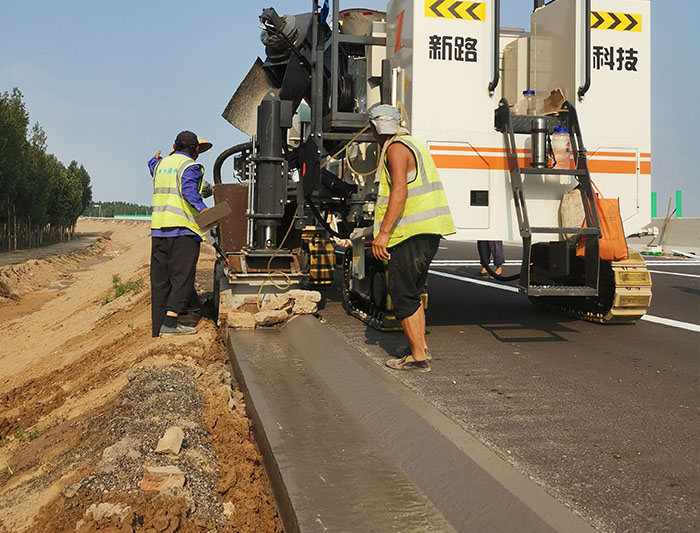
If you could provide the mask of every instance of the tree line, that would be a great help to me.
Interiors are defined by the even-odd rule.
[[[83,216],[98,217],[113,217],[116,215],[151,215],[152,207],[137,204],[118,201],[113,202],[105,202],[91,203],[83,213]]]
[[[47,136],[38,122],[29,128],[29,115],[26,109],[21,91],[16,87],[10,92],[0,93],[0,250],[10,250],[38,246],[48,241],[62,241],[71,239],[78,216],[92,203],[92,189],[89,175],[85,168],[76,161],[72,161],[67,167],[52,154],[47,154]]]

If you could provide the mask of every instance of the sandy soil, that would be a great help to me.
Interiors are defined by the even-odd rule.
[[[150,334],[148,267],[150,247],[147,224],[143,222],[80,220],[77,230],[88,237],[82,247],[60,255],[46,255],[45,250],[22,263],[0,266],[0,520],[0,532],[117,531],[282,531],[281,521],[245,411],[245,403],[230,374],[220,334],[211,320],[190,315],[189,320],[198,322],[197,336],[153,339]],[[145,467],[176,465],[185,475],[184,488],[160,492],[145,492],[139,489]],[[178,426],[185,432],[182,449],[177,456],[155,454],[156,443],[170,426]],[[203,246],[198,271],[198,290],[208,290],[215,257],[211,246]],[[143,280],[142,290],[111,299],[114,274],[126,281]]]

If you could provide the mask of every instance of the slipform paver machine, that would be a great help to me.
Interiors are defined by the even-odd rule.
[[[216,267],[216,285],[223,290],[257,287],[269,281],[318,286],[333,282],[334,242],[346,245],[343,261],[343,298],[351,313],[381,330],[398,328],[387,289],[385,265],[371,257],[371,228],[376,195],[377,147],[367,129],[367,109],[377,101],[399,106],[410,133],[428,146],[440,173],[457,230],[448,240],[523,240],[523,256],[518,289],[535,303],[554,311],[597,322],[634,322],[644,314],[651,301],[651,280],[642,257],[630,250],[626,261],[600,260],[597,239],[600,229],[591,179],[606,197],[618,197],[626,234],[639,233],[650,221],[650,2],[639,0],[534,0],[530,32],[500,26],[500,0],[391,0],[384,12],[365,9],[340,9],[339,1],[312,2],[308,14],[281,15],[271,8],[259,15],[266,58],[256,60],[222,115],[252,140],[226,150],[217,158],[214,170],[216,202],[227,200],[234,212],[220,224],[217,240],[222,256]],[[547,141],[557,126],[567,127],[572,155],[569,163],[553,165]],[[560,207],[564,194],[576,187],[580,190],[582,223],[561,226]],[[534,90],[536,106],[527,114],[515,114],[512,108],[525,90]],[[233,156],[236,183],[222,183],[222,164]],[[577,257],[575,240],[586,235],[584,257]]]

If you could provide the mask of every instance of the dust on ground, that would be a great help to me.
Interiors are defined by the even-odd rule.
[[[34,257],[22,263],[0,266],[0,504],[0,532],[123,531],[235,531],[282,532],[282,523],[245,410],[245,400],[232,379],[220,333],[211,320],[190,314],[200,333],[192,336],[153,339],[150,334],[150,306],[148,272],[150,249],[147,225],[140,221],[79,220],[78,233],[93,235],[81,247],[60,255]],[[139,489],[145,467],[176,466],[185,474],[185,486],[161,492],[145,492]],[[155,454],[156,444],[170,426],[177,426],[185,432],[181,451],[176,455]],[[198,292],[209,290],[215,257],[212,247],[203,244],[198,269]],[[142,289],[113,299],[113,277],[117,274],[123,282],[141,280]]]

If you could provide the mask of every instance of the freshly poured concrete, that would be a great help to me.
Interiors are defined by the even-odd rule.
[[[229,349],[236,376],[246,395],[247,404],[288,531],[434,531],[495,532],[594,531],[589,525],[514,469],[453,422],[339,337],[313,317],[299,317],[280,329],[229,332]]]

